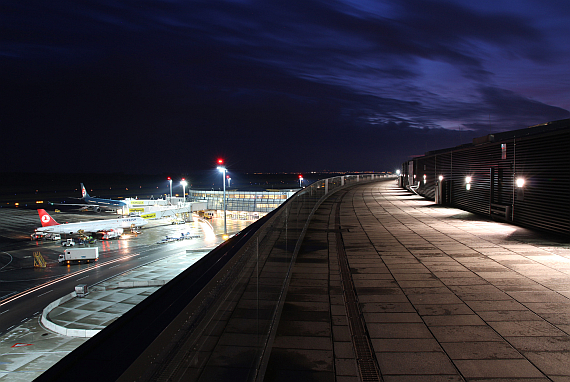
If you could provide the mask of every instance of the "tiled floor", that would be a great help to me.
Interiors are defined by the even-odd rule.
[[[310,226],[305,241],[312,244],[301,248],[277,332],[265,380],[280,381],[289,379],[355,381],[361,380],[360,366],[356,359],[348,316],[339,271],[339,253],[335,238],[339,231],[350,270],[350,278],[358,299],[359,317],[364,323],[378,370],[384,381],[570,381],[570,243],[550,242],[544,235],[504,223],[494,222],[460,210],[440,206],[400,189],[391,181],[359,186],[335,195],[322,205]],[[338,210],[341,220],[335,220]],[[320,247],[314,243],[329,243]]]

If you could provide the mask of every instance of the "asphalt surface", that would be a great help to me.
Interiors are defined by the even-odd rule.
[[[56,259],[63,250],[59,242],[30,240],[30,236],[39,221],[37,211],[13,209],[0,209],[0,315],[0,379],[11,381],[28,381],[35,378],[88,339],[61,335],[47,330],[39,321],[43,309],[49,304],[73,291],[77,284],[88,284],[90,292],[86,299],[75,299],[57,308],[49,315],[59,326],[70,328],[85,327],[100,330],[127,311],[135,304],[154,292],[160,286],[143,288],[120,287],[121,283],[159,280],[167,282],[222,242],[223,220],[217,219],[210,221],[199,220],[173,226],[169,220],[152,221],[144,227],[138,235],[124,234],[120,240],[98,241],[100,257],[97,263],[60,266]],[[63,213],[53,215],[60,222],[113,218],[112,214],[83,214]],[[194,237],[190,240],[176,241],[165,244],[156,244],[166,236],[175,237],[188,232]],[[228,221],[228,233],[235,233],[249,225],[249,221]],[[47,266],[43,268],[33,268],[33,252],[39,252],[45,258]]]
[[[32,210],[2,208],[0,212],[0,315],[0,335],[4,334],[17,325],[36,315],[51,302],[73,291],[75,286],[80,283],[95,285],[116,275],[172,255],[181,251],[176,244],[155,244],[166,236],[180,236],[181,232],[191,232],[204,248],[212,248],[222,241],[213,232],[203,231],[208,229],[204,223],[192,222],[181,225],[171,225],[169,220],[151,222],[144,227],[141,235],[125,234],[118,240],[98,241],[100,259],[95,263],[60,266],[56,260],[63,249],[59,242],[30,240],[30,235],[39,224],[39,218],[36,211]],[[117,217],[112,214],[67,213],[53,215],[60,223]],[[33,268],[33,252],[38,252],[44,257],[47,266],[43,268]],[[245,227],[248,223],[244,221],[233,221],[229,232]],[[218,234],[220,229],[216,227]]]

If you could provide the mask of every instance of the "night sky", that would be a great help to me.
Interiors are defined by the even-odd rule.
[[[570,117],[570,0],[404,0],[166,1],[70,1],[3,1],[0,7],[0,120],[2,143],[0,171],[162,173],[172,171],[181,172],[214,168],[217,156],[225,157],[229,169],[237,171],[392,171],[411,156],[469,142],[475,137]]]

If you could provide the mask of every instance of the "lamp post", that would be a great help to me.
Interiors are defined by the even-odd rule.
[[[169,177],[166,179],[169,181],[170,189],[170,201],[172,198],[172,179],[173,178]]]
[[[303,180],[304,180],[302,175],[299,175],[299,187],[302,188],[302,184]]]
[[[231,176],[230,178],[228,174],[226,177],[226,178],[228,182],[228,187],[231,187]]]
[[[183,177],[180,183],[182,185],[183,189],[183,199],[185,203],[186,201],[185,192],[185,188],[187,184],[187,182]]]
[[[217,168],[221,173],[222,171],[223,192],[223,199],[224,221],[224,232],[223,237],[225,241],[228,237],[227,233],[226,202],[226,184],[225,186],[226,180],[226,169],[223,165],[223,160],[218,158],[218,162],[219,166]]]

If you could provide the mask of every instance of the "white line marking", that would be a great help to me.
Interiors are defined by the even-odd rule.
[[[37,296],[38,297],[40,297],[49,293],[53,292],[53,290],[50,290]]]

